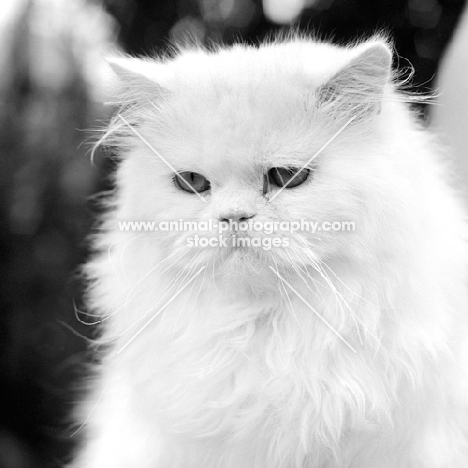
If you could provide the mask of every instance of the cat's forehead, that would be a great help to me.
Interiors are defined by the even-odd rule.
[[[316,84],[307,75],[307,66],[294,58],[295,68],[283,62],[293,54],[305,56],[311,44],[302,44],[297,48],[290,45],[278,51],[278,47],[258,49],[241,47],[223,50],[216,54],[193,52],[176,60],[170,87],[168,116],[177,130],[178,145],[185,145],[184,153],[203,165],[229,167],[232,163],[238,171],[243,167],[247,170],[260,165],[274,165],[284,160],[291,160],[291,155],[301,156],[307,135],[311,136],[314,131],[314,119],[307,101],[312,100],[315,88],[323,79],[316,70]],[[330,46],[318,44],[315,58],[326,53]],[[323,66],[322,73],[331,73]]]
[[[334,46],[330,44],[303,40],[280,43],[264,44],[259,47],[240,45],[209,52],[202,50],[194,50],[183,52],[173,60],[166,63],[167,81],[174,85],[199,84],[210,82],[224,83],[225,86],[234,86],[262,84],[267,84],[271,80],[276,82],[293,78],[297,79],[304,78],[311,87],[319,85],[343,66],[353,54],[351,50]]]
[[[171,155],[171,161],[180,168],[231,179],[237,176],[248,179],[262,173],[266,167],[293,165],[297,161],[303,164],[309,158],[315,135],[321,130],[311,121],[297,118],[300,111],[290,111],[289,115],[271,105],[270,107],[255,102],[251,103],[228,99],[218,107],[196,102],[190,110],[184,110],[182,103],[173,131],[164,138],[158,138],[164,152]]]
[[[354,50],[310,41],[294,41],[254,47],[237,46],[212,52],[198,50],[181,53],[178,57],[159,66],[157,83],[165,90],[159,112],[159,122],[153,127],[159,134],[158,146],[167,154],[173,154],[178,166],[190,170],[224,171],[230,173],[237,171],[248,173],[261,166],[301,165],[307,161],[320,140],[320,133],[326,133],[323,117],[317,104],[317,89],[326,83],[359,52]],[[160,89],[155,92],[156,100]]]
[[[305,97],[302,90],[294,89],[277,93],[273,87],[259,90],[247,87],[230,88],[226,87],[222,93],[221,88],[188,90],[173,97],[165,126],[173,126],[166,139],[168,150],[173,151],[181,164],[188,168],[233,175],[237,173],[244,176],[261,171],[262,167],[284,165],[298,157],[301,161],[308,155],[304,148],[309,146],[318,127],[314,121],[314,115],[307,110],[304,104]]]

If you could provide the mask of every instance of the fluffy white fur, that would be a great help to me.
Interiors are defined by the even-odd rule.
[[[467,354],[466,228],[461,210],[446,180],[445,169],[432,138],[421,128],[393,81],[390,47],[379,37],[347,48],[300,38],[253,47],[241,45],[209,51],[198,49],[181,51],[174,59],[115,59],[110,62],[116,74],[112,99],[120,105],[120,112],[175,169],[203,173],[213,185],[204,203],[195,195],[178,190],[172,182],[173,172],[117,117],[102,140],[114,147],[121,159],[116,176],[117,189],[101,235],[95,241],[97,253],[86,269],[91,281],[89,307],[104,327],[103,342],[109,343],[89,404],[82,410],[87,440],[73,467],[84,468],[464,468],[468,465]],[[119,232],[118,220],[212,220],[230,210],[253,210],[258,221],[310,219],[316,221],[352,220],[356,222],[356,232],[277,232],[290,240],[290,247],[271,249],[187,248],[187,236],[218,236],[217,232]],[[303,165],[353,115],[355,119],[314,162],[312,176],[301,186],[285,190],[271,202],[261,194],[264,168]],[[272,266],[357,350],[355,354],[268,267]],[[203,267],[207,268],[163,310],[158,310]],[[117,353],[150,318],[151,322],[121,353]]]

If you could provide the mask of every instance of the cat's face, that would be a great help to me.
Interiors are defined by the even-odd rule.
[[[389,75],[390,52],[382,43],[364,46],[360,53],[347,51],[347,62],[325,78],[314,77],[316,84],[309,86],[299,62],[296,71],[282,65],[281,57],[268,66],[256,65],[255,49],[242,63],[208,54],[198,56],[198,68],[192,68],[197,58],[188,56],[185,75],[183,59],[164,65],[145,63],[145,74],[136,62],[115,62],[114,66],[132,103],[131,109],[121,112],[125,119],[116,120],[128,147],[118,176],[125,206],[119,215],[124,219],[162,222],[171,221],[200,223],[188,227],[159,231],[154,237],[155,244],[169,253],[176,252],[175,261],[211,264],[232,271],[243,269],[254,271],[270,266],[296,267],[348,252],[360,243],[355,237],[364,220],[366,190],[362,175],[382,170],[371,158],[379,144],[378,113],[384,85]],[[160,81],[147,76],[160,73]],[[342,50],[338,60],[345,61]]]

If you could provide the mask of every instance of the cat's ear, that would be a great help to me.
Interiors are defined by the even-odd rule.
[[[157,100],[164,93],[164,89],[157,78],[160,78],[161,65],[155,62],[151,62],[143,59],[123,57],[111,57],[106,60],[109,67],[109,71],[106,84],[107,94],[115,103],[124,104],[138,104],[150,100]]]
[[[392,53],[390,47],[383,41],[374,41],[358,46],[355,50],[356,54],[347,65],[340,70],[318,89],[317,100],[319,108],[324,108],[328,111],[333,110],[346,116],[358,118],[374,114],[379,112],[385,86],[389,83],[392,75]]]

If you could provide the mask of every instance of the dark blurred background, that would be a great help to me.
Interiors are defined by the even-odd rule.
[[[98,204],[91,195],[110,188],[106,177],[112,169],[111,158],[99,153],[91,163],[89,141],[94,131],[105,123],[110,111],[101,105],[102,56],[117,46],[134,55],[157,53],[174,43],[196,40],[202,43],[246,41],[255,43],[273,32],[292,24],[301,30],[318,32],[322,36],[342,42],[383,29],[394,38],[400,66],[416,68],[411,87],[428,90],[433,86],[439,61],[451,37],[464,4],[461,0],[250,0],[5,0],[0,14],[0,468],[57,467],[69,458],[79,437],[65,430],[87,356],[85,338],[90,331],[75,318],[74,305],[81,305],[81,286],[76,274],[87,255],[87,235],[91,232],[93,219],[99,211]]]

